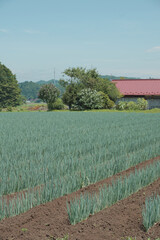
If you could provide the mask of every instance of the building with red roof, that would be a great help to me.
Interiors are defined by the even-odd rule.
[[[118,79],[120,80],[115,79],[117,80],[112,80],[113,84],[114,82],[116,86],[119,90],[120,92],[124,97],[120,100],[127,101],[136,101],[138,97],[139,98],[145,98],[148,102],[148,107],[149,109],[154,108],[160,108],[160,79]]]

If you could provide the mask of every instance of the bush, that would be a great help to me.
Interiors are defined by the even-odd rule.
[[[143,98],[139,98],[138,97],[137,102],[129,101],[130,102],[124,101],[119,101],[117,105],[116,104],[116,109],[121,110],[146,110],[148,106],[148,104],[147,100],[146,100]]]
[[[105,109],[109,109],[113,108],[114,104],[115,105],[113,101],[110,99],[108,95],[102,92],[98,92],[100,93],[103,100],[103,108]]]
[[[7,107],[7,112],[12,112],[12,107],[10,106]]]
[[[59,98],[53,103],[53,109],[58,110],[60,110],[64,109],[64,105],[62,100],[63,99]]]
[[[119,101],[117,105],[116,104],[116,109],[119,110],[126,110],[126,106],[127,106],[126,102],[122,101]]]
[[[146,100],[143,98],[138,98],[137,101],[138,109],[141,110],[146,110],[148,106],[148,104],[147,100]]]
[[[102,109],[104,105],[103,99],[101,94],[95,90],[93,90],[89,88],[85,89],[84,89],[80,91],[77,95],[77,99],[76,103],[73,107],[73,109],[80,110],[98,109]]]
[[[134,110],[138,109],[137,103],[132,101],[128,102],[126,102],[126,110]]]

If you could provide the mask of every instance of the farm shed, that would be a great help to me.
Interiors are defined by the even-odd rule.
[[[115,83],[120,92],[123,96],[123,98],[121,98],[121,101],[135,101],[139,98],[145,98],[148,102],[148,107],[149,109],[156,108],[160,108],[160,79],[121,79],[119,80],[115,79],[117,80],[112,80],[113,83]]]

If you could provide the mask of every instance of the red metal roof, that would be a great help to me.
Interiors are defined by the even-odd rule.
[[[160,79],[122,79],[118,80],[112,80],[112,82],[116,84],[116,86],[119,90],[121,94],[126,95],[160,95]]]

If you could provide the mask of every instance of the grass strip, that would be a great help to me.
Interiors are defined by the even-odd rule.
[[[152,164],[147,167],[140,170],[136,170],[133,174],[132,172],[128,177],[121,178],[123,177],[121,177],[112,182],[112,184],[108,186],[104,185],[105,186],[101,187],[98,193],[90,194],[87,193],[80,196],[70,201],[70,204],[67,203],[67,210],[70,223],[74,225],[75,224],[89,217],[89,215],[94,214],[97,212],[101,211],[101,210],[114,204],[118,201],[123,199],[136,192],[140,189],[148,185],[153,182],[160,177],[160,162],[157,162]]]

